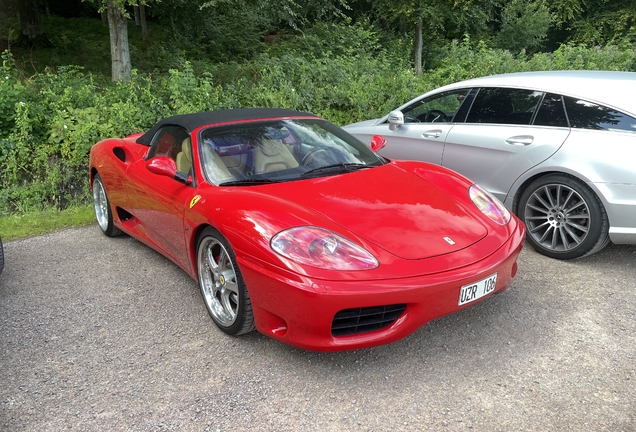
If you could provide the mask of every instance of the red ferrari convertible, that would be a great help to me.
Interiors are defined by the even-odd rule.
[[[256,330],[279,341],[305,349],[331,351],[368,347],[400,340],[431,320],[460,310],[509,287],[517,270],[516,261],[524,242],[525,226],[494,197],[467,179],[442,167],[420,162],[392,161],[381,157],[340,128],[312,114],[280,109],[250,108],[180,115],[162,120],[145,133],[101,141],[90,150],[90,178],[97,220],[103,233],[110,237],[125,232],[167,256],[197,281],[208,312],[217,326],[226,334],[237,335]],[[373,144],[375,151],[383,146],[380,136]]]

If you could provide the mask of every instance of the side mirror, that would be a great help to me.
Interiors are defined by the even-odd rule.
[[[146,162],[146,167],[151,173],[171,178],[187,185],[192,182],[192,178],[186,174],[179,172],[174,160],[168,157],[163,156],[159,156],[151,159]]]
[[[385,147],[386,143],[386,142],[385,138],[379,135],[376,135],[372,137],[371,142],[371,149],[376,152],[380,151],[381,149]]]
[[[394,130],[399,126],[403,125],[404,123],[404,116],[402,112],[398,110],[394,111],[391,111],[388,116],[389,128],[389,129],[393,131]]]

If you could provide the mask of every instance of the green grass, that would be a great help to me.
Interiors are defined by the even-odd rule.
[[[94,206],[91,204],[74,207],[62,211],[50,210],[37,213],[29,213],[22,215],[13,215],[0,217],[0,235],[4,241],[12,240],[35,236],[66,228],[84,226],[89,224],[95,222]]]

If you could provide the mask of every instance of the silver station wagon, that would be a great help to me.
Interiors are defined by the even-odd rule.
[[[348,125],[343,128],[373,148],[373,136],[382,136],[386,142],[380,153],[388,158],[427,161],[453,169],[476,182],[500,199],[527,224],[527,239],[537,251],[553,258],[572,259],[595,253],[611,242],[618,244],[636,244],[636,73],[604,71],[551,71],[504,74],[473,79],[441,87],[412,100],[381,118]]]

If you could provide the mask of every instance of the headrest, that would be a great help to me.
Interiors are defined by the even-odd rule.
[[[192,160],[191,141],[190,137],[188,137],[183,140],[182,145],[182,150],[181,150],[189,160]]]
[[[264,138],[271,140],[281,140],[288,137],[290,134],[290,130],[285,127],[280,128],[274,127],[265,127],[266,131],[263,135]]]
[[[247,153],[249,149],[249,145],[245,143],[237,141],[218,139],[211,140],[213,139],[207,139],[203,142],[207,145],[213,150],[221,157],[243,154]]]

